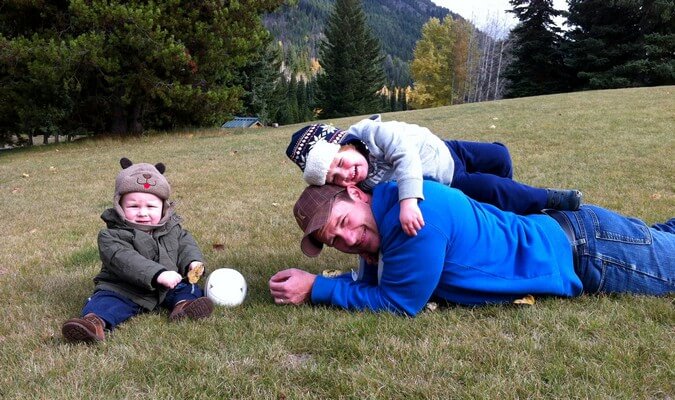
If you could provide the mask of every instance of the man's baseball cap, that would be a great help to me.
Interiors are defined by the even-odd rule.
[[[323,227],[327,222],[331,212],[336,196],[346,190],[346,188],[334,185],[328,184],[327,185],[319,186],[310,185],[304,190],[296,202],[293,210],[296,221],[301,229],[304,233],[301,243],[301,249],[304,254],[309,257],[317,257],[323,248],[323,244],[311,236],[312,234]]]

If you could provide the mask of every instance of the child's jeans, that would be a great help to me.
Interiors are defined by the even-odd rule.
[[[523,214],[537,213],[546,207],[548,198],[546,189],[533,187],[512,180],[513,171],[511,158],[507,147],[500,143],[486,143],[450,140],[445,142],[449,149],[455,163],[453,179],[450,186],[458,189],[475,200],[494,205],[503,210]]]
[[[82,316],[90,313],[94,313],[106,322],[106,328],[111,330],[118,325],[132,317],[144,312],[144,308],[138,305],[129,299],[112,291],[104,290],[98,290],[88,299],[82,311]],[[193,300],[204,296],[203,290],[197,285],[181,282],[173,289],[168,291],[164,300],[159,306],[172,310],[177,303],[184,300]]]

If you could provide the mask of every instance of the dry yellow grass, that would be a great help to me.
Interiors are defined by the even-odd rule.
[[[303,186],[299,169],[284,156],[289,136],[302,125],[271,129],[228,131],[209,129],[128,139],[99,139],[0,153],[0,300],[0,365],[0,398],[445,398],[667,398],[675,396],[675,314],[672,298],[584,297],[572,300],[542,299],[530,308],[499,307],[443,309],[411,319],[323,308],[274,306],[267,290],[267,280],[278,269],[294,266],[317,272],[327,268],[350,269],[356,259],[330,250],[317,259],[303,258],[298,247],[299,232],[290,211]],[[444,138],[505,142],[512,152],[517,178],[532,185],[580,188],[591,202],[654,222],[673,217],[675,206],[675,86],[555,95],[387,114],[382,117],[424,125]],[[65,345],[60,336],[61,323],[78,312],[92,288],[91,279],[99,269],[96,235],[102,224],[98,215],[112,203],[113,183],[122,155],[136,162],[164,162],[185,227],[192,232],[205,253],[207,268],[233,266],[249,280],[249,295],[242,307],[217,310],[213,317],[200,323],[168,324],[165,314],[147,314],[122,325],[105,343],[96,347]],[[360,119],[355,117],[328,121],[342,128]]]

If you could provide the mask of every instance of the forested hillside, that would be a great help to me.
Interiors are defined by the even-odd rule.
[[[442,7],[437,6],[429,0],[363,0],[363,7],[376,37],[380,39],[383,52],[385,53],[385,71],[390,81],[399,86],[410,85],[410,78],[408,64],[412,60],[415,44],[421,35],[421,28],[432,16],[442,20],[449,13],[455,18],[462,18]],[[286,66],[292,72],[306,74],[312,71],[311,59],[316,57],[319,42],[323,36],[324,24],[333,8],[334,0],[299,0],[296,6],[283,6],[277,12],[265,15],[264,24],[274,37],[282,43],[284,47]]]

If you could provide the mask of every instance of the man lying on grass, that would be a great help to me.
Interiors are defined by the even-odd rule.
[[[297,269],[278,271],[268,283],[276,304],[329,304],[347,309],[385,311],[415,316],[430,299],[468,305],[508,303],[528,295],[573,297],[583,293],[624,293],[662,295],[675,292],[675,219],[649,227],[642,222],[596,206],[586,205],[577,211],[561,211],[545,210],[543,214],[521,216],[472,200],[457,190],[431,181],[424,181],[425,200],[419,204],[427,222],[415,237],[404,234],[398,219],[399,207],[396,182],[379,184],[370,195],[353,186],[345,188],[331,185],[306,187],[295,205],[293,214],[304,233],[300,246],[304,254],[313,258],[319,254],[324,244],[344,252],[360,255],[360,271],[331,278],[319,276]]]

